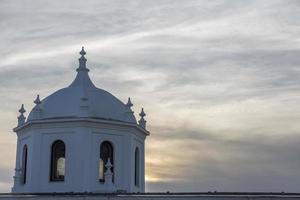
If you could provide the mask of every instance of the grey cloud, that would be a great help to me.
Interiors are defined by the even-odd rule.
[[[300,165],[298,157],[299,129],[298,123],[300,115],[299,103],[299,46],[298,42],[299,28],[299,1],[292,1],[206,1],[196,0],[188,1],[172,0],[139,2],[134,0],[126,1],[49,1],[43,2],[26,0],[21,2],[7,1],[0,1],[1,54],[0,67],[0,101],[2,116],[1,130],[10,130],[15,119],[18,106],[25,102],[28,112],[37,93],[44,97],[61,88],[69,85],[74,77],[80,46],[86,45],[88,63],[94,83],[124,100],[131,95],[137,110],[142,105],[146,106],[148,125],[152,133],[147,144],[148,173],[157,176],[159,180],[147,183],[147,191],[205,191],[209,190],[230,191],[298,191],[299,179],[297,171]],[[10,183],[14,168],[3,167],[0,163],[0,182]]]
[[[186,126],[175,127],[171,125],[169,126],[155,126],[150,125],[149,128],[153,133],[160,133],[158,134],[153,135],[153,138],[160,140],[165,140],[165,141],[177,139],[178,140],[186,140],[188,143],[188,140],[210,140],[208,141],[214,140],[218,140],[218,137],[211,132],[213,131],[203,129],[199,129],[195,130],[190,128]]]
[[[148,182],[149,190],[153,191],[157,190],[162,191],[168,190],[175,191],[234,191],[297,191],[296,186],[300,181],[295,176],[300,165],[299,159],[295,159],[299,151],[298,143],[300,138],[299,134],[294,134],[271,137],[271,136],[257,136],[252,135],[246,136],[242,139],[225,139],[219,138],[207,140],[208,137],[202,138],[201,137],[190,139],[187,132],[187,137],[182,144],[186,144],[170,150],[174,156],[177,154],[176,159],[178,162],[172,168],[166,169],[164,168],[173,164],[168,163],[162,168],[152,163],[150,165],[151,170],[157,170],[160,175],[165,177],[165,182],[163,178],[160,182]],[[170,142],[179,138],[170,136],[168,140]],[[182,149],[190,148],[189,150],[185,150],[186,154],[181,154]],[[217,157],[210,153],[213,151],[219,154]],[[192,151],[198,151],[198,156],[192,153]],[[212,155],[203,157],[202,154]],[[158,185],[165,185],[159,189]],[[183,186],[188,184],[188,188]],[[185,129],[181,131],[184,134]],[[160,140],[160,136],[156,139]],[[168,182],[168,178],[172,180]]]

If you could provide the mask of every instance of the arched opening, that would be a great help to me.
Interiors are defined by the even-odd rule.
[[[134,177],[135,182],[135,186],[139,186],[140,176],[140,155],[138,147],[136,147],[135,152],[135,179]]]
[[[105,180],[105,176],[106,169],[105,165],[110,157],[111,165],[112,163],[113,167],[111,169],[112,173],[114,172],[114,158],[113,147],[111,143],[107,141],[105,141],[101,143],[100,148],[99,168],[99,180],[100,182],[104,182]],[[114,181],[114,178],[113,179]]]
[[[27,164],[28,150],[27,145],[24,145],[22,155],[22,166],[21,170],[22,168],[21,174],[22,172],[22,184],[26,184],[26,180],[27,168]]]
[[[51,166],[50,177],[50,181],[64,181],[65,173],[65,145],[63,141],[59,140],[57,140],[52,144],[51,151]]]

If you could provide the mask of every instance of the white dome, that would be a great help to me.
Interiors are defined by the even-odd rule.
[[[40,103],[38,99],[37,105],[33,108],[28,117],[28,121],[39,119],[71,118],[82,117],[96,118],[100,119],[134,123],[136,124],[136,120],[130,107],[132,106],[130,100],[126,105],[110,93],[104,90],[98,88],[93,84],[88,75],[88,70],[86,67],[85,53],[83,49],[80,53],[82,55],[79,61],[80,64],[78,69],[76,78],[70,86],[59,90],[44,99]],[[36,114],[38,111],[38,118]]]

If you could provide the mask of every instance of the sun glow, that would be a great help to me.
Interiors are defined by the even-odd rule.
[[[145,181],[148,182],[159,182],[162,180],[158,177],[157,177],[149,175],[145,175]]]

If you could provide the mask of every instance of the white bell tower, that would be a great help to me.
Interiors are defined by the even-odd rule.
[[[90,192],[145,192],[145,186],[145,139],[149,134],[146,128],[145,114],[143,108],[140,114],[141,117],[138,124],[131,109],[133,105],[129,97],[127,104],[123,103],[107,91],[97,88],[90,79],[88,74],[89,70],[86,66],[86,61],[84,48],[81,49],[76,79],[69,86],[59,90],[41,100],[38,94],[34,102],[35,104],[26,121],[24,104],[19,111],[18,124],[14,131],[17,135],[17,147],[14,183],[12,193]]]

